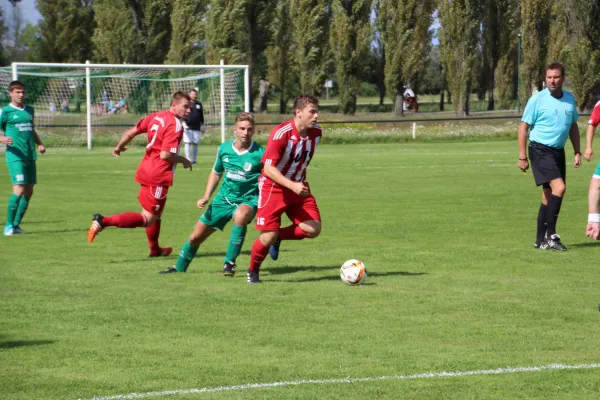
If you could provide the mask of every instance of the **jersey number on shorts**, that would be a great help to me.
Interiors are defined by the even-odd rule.
[[[259,225],[264,225],[265,223],[265,218],[260,217],[262,218],[257,218],[256,220],[256,224]]]

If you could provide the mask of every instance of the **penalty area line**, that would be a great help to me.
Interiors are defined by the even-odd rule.
[[[592,364],[579,364],[575,365],[557,364],[551,364],[542,366],[524,367],[511,367],[483,370],[460,371],[450,372],[429,372],[416,374],[373,377],[328,379],[287,381],[267,383],[253,383],[229,386],[224,386],[209,388],[185,389],[159,391],[142,393],[133,393],[120,395],[104,396],[98,396],[87,399],[81,398],[77,400],[117,400],[147,398],[161,396],[195,394],[242,390],[282,387],[299,385],[324,384],[371,382],[389,380],[406,380],[415,379],[448,378],[481,375],[494,375],[529,372],[555,371],[562,370],[573,370],[596,369],[600,368],[600,363],[594,363]]]

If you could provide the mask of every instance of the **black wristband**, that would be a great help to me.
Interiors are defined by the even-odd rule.
[[[528,161],[528,158],[519,158],[519,161]]]

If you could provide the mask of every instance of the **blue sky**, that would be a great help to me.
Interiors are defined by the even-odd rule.
[[[35,5],[35,0],[22,0],[16,5],[21,11],[21,13],[25,22],[30,22],[36,24],[41,19],[41,15],[38,11]],[[8,0],[0,0],[0,5],[5,12],[5,20],[8,26],[11,23],[13,7]]]

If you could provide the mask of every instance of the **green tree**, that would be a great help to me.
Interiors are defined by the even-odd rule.
[[[464,116],[469,114],[469,99],[472,86],[473,70],[475,65],[479,40],[482,5],[478,0],[439,0],[438,9],[441,26],[439,34],[441,49],[441,56],[446,74],[447,83],[449,90],[453,96],[457,116]]]
[[[433,1],[427,0],[389,0],[387,7],[388,20],[386,24],[386,29],[382,38],[386,50],[385,73],[386,88],[394,104],[394,115],[403,115],[403,94],[405,84],[410,83],[415,90],[419,72],[424,70],[428,51],[430,47],[430,40],[428,31],[432,21]]]
[[[387,26],[389,19],[388,4],[390,0],[374,0],[373,5],[373,10],[375,17],[374,22],[374,40],[371,49],[374,60],[373,69],[372,67],[373,75],[372,82],[378,87],[379,93],[379,105],[382,106],[386,95],[385,78],[386,49],[384,39],[387,30]]]
[[[566,66],[572,90],[581,111],[593,107],[596,99],[594,95],[600,87],[600,38],[597,33],[600,32],[600,0],[581,0],[577,1],[567,0],[564,4],[566,12],[568,29],[571,34],[571,43],[568,50],[566,60]]]
[[[92,54],[92,47],[90,30],[93,25],[93,12],[91,8],[92,1],[70,0],[36,0],[36,6],[43,18],[40,22],[41,42],[41,58],[47,62],[82,62],[90,58]]]
[[[170,20],[171,8],[171,2],[160,0],[96,0],[93,5],[97,27],[93,35],[93,42],[96,46],[98,61],[113,63],[118,63],[163,64],[169,49],[169,45],[171,37],[171,24]]]
[[[250,73],[251,99],[250,103],[251,111],[253,110],[253,100],[258,90],[258,82],[260,77],[266,76],[267,70],[267,60],[264,52],[269,43],[271,36],[271,29],[270,25],[276,3],[268,0],[212,0],[207,14],[206,37],[206,55],[208,63],[217,64],[221,58],[228,64],[249,64]]]
[[[542,90],[544,81],[546,60],[547,62],[549,40],[553,1],[549,0],[521,0],[521,18],[522,52],[520,98],[523,106],[531,95],[533,89]]]
[[[315,95],[318,94],[325,81],[325,74],[322,67],[322,62],[328,47],[323,45],[327,42],[327,33],[328,11],[327,2],[320,0],[290,0],[290,7],[291,23],[295,44],[294,48],[295,52],[294,60],[297,67],[299,85],[302,93]]]
[[[337,83],[339,91],[339,100],[340,110],[345,114],[354,114],[356,110],[357,93],[369,59],[370,45],[372,38],[372,30],[370,24],[370,17],[371,9],[369,0],[333,0],[332,7],[332,17],[330,35],[330,46],[336,62]]]
[[[41,55],[41,31],[39,25],[34,25],[28,22],[23,30],[19,36],[20,44],[22,46],[23,56],[23,61],[36,62],[42,62]]]
[[[292,56],[294,52],[295,43],[293,39],[293,30],[289,28],[291,24],[290,5],[290,0],[280,0],[274,12],[273,21],[271,25],[273,29],[272,35],[271,44],[265,51],[268,59],[268,69],[267,80],[277,88],[279,93],[279,114],[285,114],[287,102],[293,95],[293,90],[297,69]]]
[[[495,35],[498,41],[495,41],[497,61],[494,73],[494,86],[499,102],[499,109],[508,108],[512,106],[517,94],[517,79],[518,39],[517,37],[520,20],[517,0],[496,0],[497,33]],[[494,97],[494,108],[496,106]]]
[[[171,64],[202,64],[204,60],[203,42],[204,38],[204,23],[203,18],[206,11],[207,3],[203,0],[180,0],[173,3],[173,8],[171,18],[172,33],[169,53],[167,56],[167,62]]]

